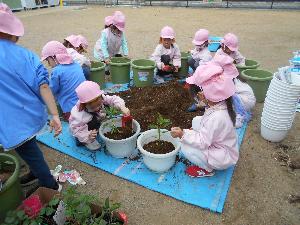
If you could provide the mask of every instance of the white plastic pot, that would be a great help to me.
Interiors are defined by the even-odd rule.
[[[116,126],[119,127],[122,125],[121,118],[115,118],[110,120],[109,120],[102,123],[100,127],[99,132],[101,139],[105,141],[107,151],[114,157],[117,158],[123,158],[128,157],[133,153],[136,148],[136,144],[137,138],[140,132],[140,127],[139,123],[135,120],[133,120],[133,130],[135,131],[134,135],[128,138],[120,140],[116,140],[110,139],[105,136],[105,132],[106,133],[111,131],[111,127],[109,125],[113,119]]]
[[[265,126],[266,126],[271,129],[278,130],[289,130],[292,126],[292,122],[288,123],[277,122],[279,123],[270,120],[270,119],[263,117],[262,116],[261,121]]]
[[[299,86],[300,86],[300,75],[297,73],[291,73],[291,80],[294,85]]]
[[[168,171],[175,163],[176,156],[180,149],[180,143],[178,139],[174,139],[167,130],[161,130],[161,140],[170,142],[174,145],[175,149],[175,150],[166,154],[154,154],[147,151],[143,148],[144,145],[149,143],[158,139],[158,133],[157,129],[152,129],[142,133],[138,138],[137,142],[137,146],[139,150],[142,154],[144,163],[149,169],[155,172],[162,173]]]
[[[300,86],[292,84],[291,84],[284,82],[283,81],[278,79],[279,75],[276,71],[276,74],[275,72],[273,78],[271,82],[272,83],[274,82],[275,83],[284,89],[290,90],[293,91],[300,93]]]
[[[277,130],[271,129],[266,126],[262,123],[261,124],[261,136],[265,139],[272,142],[279,142],[283,140],[286,136],[288,132],[288,130]]]
[[[274,120],[276,122],[292,122],[294,119],[294,115],[288,116],[284,116],[280,115],[282,116],[278,115],[269,113],[264,110],[262,114],[262,117],[269,118],[270,120]]]

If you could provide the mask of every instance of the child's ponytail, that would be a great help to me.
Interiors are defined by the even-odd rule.
[[[232,121],[233,125],[234,126],[235,126],[236,120],[236,114],[233,107],[233,102],[232,97],[228,97],[230,98],[226,99],[226,102],[228,113]]]

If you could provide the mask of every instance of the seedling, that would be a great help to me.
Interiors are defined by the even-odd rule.
[[[106,113],[108,118],[111,119],[115,118],[117,116],[121,114],[121,112],[117,109],[113,107],[108,107],[106,108],[105,109]],[[111,131],[110,131],[112,134],[119,133],[119,130],[117,126],[116,126],[114,121],[112,119],[111,121],[109,124],[107,124],[111,129]]]
[[[160,141],[161,139],[161,129],[165,129],[166,128],[170,125],[172,124],[170,120],[170,119],[163,118],[163,117],[159,112],[155,123],[150,125],[149,128],[152,129],[157,129],[158,131],[158,140]],[[162,133],[166,133],[167,132],[162,132]]]

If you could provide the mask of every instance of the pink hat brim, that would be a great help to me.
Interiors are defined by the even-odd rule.
[[[166,38],[170,39],[174,39],[174,36],[161,36],[161,38],[165,38],[168,39]]]
[[[191,42],[195,45],[201,45],[206,42],[204,41],[198,41],[194,40]]]
[[[234,47],[226,45],[225,41],[224,40],[223,38],[220,42],[220,43],[225,45],[227,47],[232,51],[233,51],[233,52],[238,50],[238,47]]]
[[[115,25],[117,28],[119,30],[123,32],[124,32],[125,28],[126,27],[120,27],[122,26]]]
[[[20,37],[24,35],[24,28],[23,24],[16,16],[8,14],[9,13],[1,13],[0,16],[0,32],[15,36]]]

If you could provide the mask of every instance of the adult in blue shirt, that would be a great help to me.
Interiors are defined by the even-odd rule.
[[[48,106],[49,110],[53,117],[50,123],[50,127],[55,130],[55,135],[58,135],[62,129],[61,124],[53,95],[48,85],[48,73],[45,67],[41,63],[37,55],[26,49],[16,44],[19,38],[24,35],[24,28],[22,23],[12,12],[6,4],[0,3],[0,85],[0,101],[1,105],[0,116],[0,142],[5,150],[14,149],[29,166],[31,172],[21,180],[22,185],[38,178],[40,186],[58,190],[61,188],[50,173],[49,167],[44,159],[43,155],[36,142],[35,136],[43,127],[46,123],[48,117],[45,104]]]
[[[85,79],[81,66],[73,61],[72,57],[68,54],[65,46],[61,43],[57,41],[50,41],[43,47],[42,52],[42,60],[46,60],[48,62],[49,66],[53,68],[52,72],[50,76],[50,87],[63,112],[63,116],[65,120],[68,120],[70,115],[71,110],[78,100],[75,90]]]

